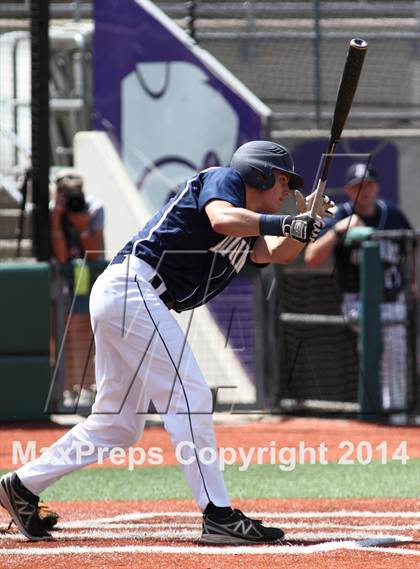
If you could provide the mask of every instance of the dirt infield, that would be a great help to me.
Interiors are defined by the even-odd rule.
[[[286,531],[286,539],[283,544],[267,546],[226,546],[221,548],[198,545],[201,517],[192,501],[82,502],[53,503],[62,516],[53,542],[29,543],[15,531],[1,534],[0,568],[49,568],[53,565],[55,569],[71,567],[86,568],[176,567],[203,568],[248,567],[252,564],[255,569],[278,567],[314,569],[329,567],[354,569],[355,563],[367,568],[403,567],[409,569],[417,567],[420,559],[420,517],[417,500],[302,500],[246,500],[238,502],[238,506],[272,524],[281,526]],[[0,515],[0,526],[6,526],[7,518],[3,510]]]
[[[252,515],[284,529],[287,538],[281,544],[268,546],[213,547],[197,545],[200,534],[201,515],[192,501],[184,500],[57,502],[52,504],[62,516],[52,542],[29,543],[13,527],[9,533],[5,532],[8,520],[6,512],[0,509],[0,569],[35,569],[94,568],[171,568],[175,567],[202,568],[275,568],[318,569],[323,568],[354,569],[357,565],[368,569],[393,567],[413,569],[420,563],[420,501],[415,499],[287,499],[235,500],[235,506]],[[330,448],[329,459],[341,457],[340,442],[349,439],[355,446],[361,441],[369,441],[373,448],[385,440],[391,452],[402,442],[406,440],[410,459],[420,457],[418,428],[395,428],[344,420],[294,419],[216,427],[218,445],[248,448],[268,444],[273,441],[283,446],[295,447],[302,441],[315,447],[323,442]],[[29,440],[37,441],[38,448],[49,445],[63,434],[66,429],[43,424],[31,427],[11,425],[2,428],[2,440],[0,450],[0,469],[12,469],[11,452],[12,440],[18,440],[24,445]],[[175,464],[176,460],[167,435],[160,427],[146,428],[141,447],[161,446],[165,454],[165,464]]]

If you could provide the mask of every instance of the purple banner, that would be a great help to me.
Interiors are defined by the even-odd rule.
[[[342,141],[338,144],[328,178],[327,193],[337,204],[349,200],[343,190],[346,169],[355,162],[368,163],[374,167],[378,173],[380,185],[380,197],[397,204],[399,199],[398,186],[398,169],[399,163],[398,150],[395,144],[377,138],[355,139]],[[317,183],[316,175],[322,155],[326,151],[328,139],[318,139],[297,144],[293,151],[293,155],[299,172],[305,177],[305,192],[309,193],[312,184]],[[358,154],[366,154],[370,156],[358,156]]]
[[[139,2],[135,0],[95,0],[94,87],[95,129],[107,131],[119,150],[129,174],[153,209],[160,206],[171,191],[194,172],[210,166],[227,164],[236,147],[246,141],[263,137],[263,119],[261,113],[270,112],[217,62],[205,52],[193,44],[187,35],[150,2]]]

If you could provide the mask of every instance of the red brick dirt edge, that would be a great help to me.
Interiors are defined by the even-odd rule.
[[[0,569],[52,569],[65,569],[69,567],[102,569],[106,567],[130,569],[140,567],[146,569],[175,567],[225,569],[252,567],[256,569],[274,568],[317,569],[333,567],[339,569],[354,569],[357,564],[365,569],[396,567],[407,569],[418,568],[419,556],[399,555],[394,553],[345,550],[341,550],[315,554],[295,555],[269,554],[265,555],[223,554],[222,549],[220,554],[212,555],[149,553],[116,553],[97,554],[89,553],[58,556],[36,556],[12,555],[0,557]],[[414,499],[341,499],[337,500],[289,499],[271,499],[269,500],[237,500],[234,505],[248,512],[252,511],[289,512],[331,512],[345,510],[380,512],[418,512],[419,501]],[[178,512],[197,511],[195,504],[187,500],[163,500],[159,501],[128,501],[58,502],[50,504],[58,510],[64,521],[93,519],[135,512]],[[32,544],[22,540],[2,540],[2,545],[6,548],[21,548],[23,552],[31,548],[45,547],[52,548],[81,545],[85,547],[90,545],[88,540],[60,540],[60,532],[64,530],[55,531],[56,541]],[[100,546],[137,545],[144,542],[133,540],[102,540],[94,539],[91,546]],[[414,542],[395,544],[396,548],[419,550],[420,532],[414,534]],[[402,519],[387,517],[380,519],[381,523],[391,524],[406,523]],[[353,524],[367,525],[370,520],[361,518],[350,518]],[[168,540],[164,545],[194,545],[193,541],[180,543],[175,540]],[[3,509],[0,513],[0,527],[5,527],[8,518]],[[162,541],[147,539],[147,545],[162,545]],[[337,523],[343,522],[343,518],[337,518]],[[277,523],[281,526],[281,517]],[[197,524],[201,521],[196,517]]]

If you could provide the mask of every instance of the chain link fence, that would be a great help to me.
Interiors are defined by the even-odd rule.
[[[273,129],[295,128],[300,126],[321,128],[328,126],[337,90],[337,79],[340,75],[349,39],[359,36],[367,40],[370,46],[361,82],[349,122],[350,127],[375,127],[418,126],[420,121],[420,2],[377,2],[367,1],[347,2],[315,0],[308,2],[261,2],[257,1],[237,2],[211,2],[200,1],[181,3],[165,1],[157,2],[161,7],[193,36],[202,47],[209,50],[274,111]]]

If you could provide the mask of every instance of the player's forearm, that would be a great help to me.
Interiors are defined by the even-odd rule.
[[[329,230],[316,241],[308,245],[305,252],[305,262],[311,267],[315,268],[325,263],[332,253],[337,241],[337,235],[333,230]]]
[[[293,261],[301,252],[305,246],[305,243],[302,243],[290,238],[286,237],[270,237],[270,246],[272,258],[271,262],[281,264],[287,264]]]
[[[270,236],[289,237],[305,243],[316,239],[322,226],[322,222],[311,218],[307,215],[292,216],[288,215],[270,215],[257,213],[243,208],[225,207],[220,207],[218,202],[215,201],[206,206],[206,212],[208,216],[212,227],[214,231],[223,235],[237,237]]]
[[[260,236],[255,243],[251,256],[252,261],[259,264],[270,263],[287,264],[293,261],[302,250],[305,244],[303,243],[287,237],[263,236]]]
[[[229,208],[223,211],[219,212],[215,218],[211,220],[213,230],[222,235],[240,237],[245,237],[258,236],[260,233],[260,214],[251,211],[244,208],[238,208]]]

